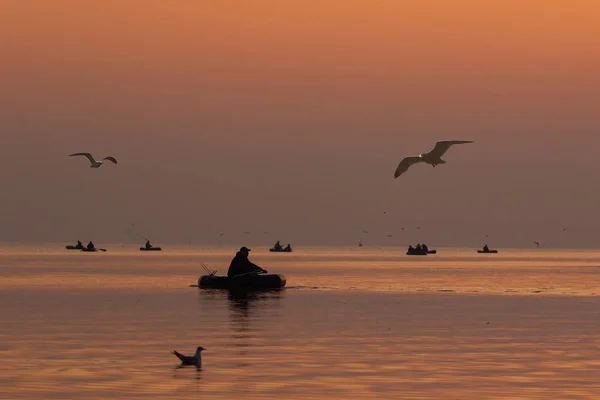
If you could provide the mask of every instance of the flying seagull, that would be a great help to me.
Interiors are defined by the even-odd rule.
[[[115,164],[117,164],[117,160],[113,157],[107,157],[100,161],[95,160],[93,156],[89,153],[75,153],[70,155],[71,156],[85,156],[90,162],[91,163],[90,167],[93,168],[98,168],[102,165],[104,160],[108,160],[114,163]]]
[[[194,365],[200,368],[202,360],[201,359],[201,352],[205,350],[207,350],[201,346],[200,346],[196,348],[196,352],[194,356],[186,356],[181,354],[174,350],[172,353],[180,359],[182,365]]]
[[[453,141],[438,141],[433,149],[427,153],[422,153],[417,156],[410,156],[403,159],[399,164],[395,172],[394,177],[396,178],[404,173],[413,165],[422,162],[429,164],[435,167],[439,164],[443,164],[447,161],[440,159],[452,145],[459,144],[473,143],[473,141],[461,141],[455,140]]]

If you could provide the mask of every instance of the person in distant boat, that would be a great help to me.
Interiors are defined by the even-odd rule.
[[[422,247],[420,243],[419,242],[416,246],[415,251],[419,253],[423,251]]]
[[[229,267],[228,274],[227,274],[230,279],[239,275],[246,274],[252,272],[260,272],[267,273],[267,271],[257,265],[253,263],[248,259],[249,253],[251,250],[244,246],[240,248],[240,249],[232,260]]]
[[[96,249],[95,248],[95,246],[91,240],[87,245],[87,249],[90,250]]]
[[[151,245],[149,240],[147,240],[145,246],[146,249],[150,249],[154,247]]]
[[[485,252],[489,252],[490,251],[488,246],[486,243],[483,247],[483,251]]]
[[[275,245],[274,244],[274,249],[280,251],[278,250],[282,250],[282,244],[281,246],[280,241],[277,241]]]
[[[426,244],[423,244],[422,247],[422,251],[426,253],[426,252],[430,251],[429,250]]]
[[[415,249],[411,246],[413,245],[409,245],[408,249],[408,253],[410,254],[415,252]]]
[[[288,244],[287,245],[284,249],[284,251],[286,251],[291,252],[292,250],[291,246],[292,245]]]
[[[74,246],[78,249],[82,249],[83,247],[83,245],[81,241],[79,240],[78,239],[76,246]]]

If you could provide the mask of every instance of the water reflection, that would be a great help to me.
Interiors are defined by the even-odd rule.
[[[284,290],[254,291],[245,291],[229,290],[227,292],[227,296],[231,320],[248,319],[251,309],[263,309],[268,308],[274,304],[272,303],[279,301]]]
[[[285,289],[256,291],[211,289],[199,289],[199,301],[206,307],[211,309],[222,308],[226,302],[231,340],[228,344],[234,348],[235,357],[245,361],[235,364],[236,367],[248,367],[248,348],[263,342],[269,335],[272,322],[280,315],[281,303],[285,293]]]
[[[229,312],[229,318],[232,335],[232,344],[238,349],[236,353],[243,360],[248,360],[248,348],[252,346],[252,342],[261,338],[265,335],[263,327],[270,314],[274,313],[274,308],[279,306],[279,301],[282,294],[282,290],[273,290],[269,291],[228,291],[227,295]],[[247,367],[251,364],[247,362],[240,362],[237,367]]]

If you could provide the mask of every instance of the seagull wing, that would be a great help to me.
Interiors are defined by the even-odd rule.
[[[436,142],[434,149],[429,152],[429,156],[435,157],[439,159],[443,156],[452,145],[459,144],[473,143],[473,141],[467,141],[454,140],[450,141],[440,141]]]
[[[401,175],[407,171],[412,165],[421,162],[423,162],[422,158],[421,158],[417,156],[411,156],[403,159],[399,164],[395,172],[394,177],[395,178],[399,177]]]
[[[108,160],[114,163],[115,164],[117,164],[117,160],[113,157],[109,157],[111,156],[105,158],[102,160]]]
[[[96,163],[96,161],[90,153],[75,153],[70,155],[71,156],[85,156],[92,164],[95,163]]]

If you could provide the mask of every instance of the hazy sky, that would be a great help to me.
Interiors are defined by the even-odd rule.
[[[533,240],[547,240],[558,246],[600,246],[600,189],[598,151],[600,144],[600,2],[595,0],[563,1],[532,0],[374,1],[332,0],[174,1],[152,0],[0,0],[0,241],[60,241],[135,242],[150,236],[155,242],[269,244],[275,239],[300,244],[338,243],[403,244],[422,239],[433,245],[480,246],[486,233],[491,245],[529,246]],[[440,139],[475,140],[473,144],[451,148],[443,166],[418,165],[395,181],[392,174],[402,157],[427,151]],[[118,158],[119,164],[90,170],[85,159],[69,158],[70,153],[85,151]]]

